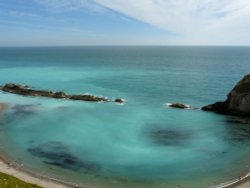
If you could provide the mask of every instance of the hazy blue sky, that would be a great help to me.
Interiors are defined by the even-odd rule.
[[[0,46],[66,45],[250,45],[250,0],[0,0]]]

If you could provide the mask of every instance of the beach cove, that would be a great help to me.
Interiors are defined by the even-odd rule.
[[[63,91],[70,94],[79,94],[88,93],[99,96],[104,96],[114,100],[119,97],[127,100],[123,106],[115,103],[98,103],[17,95],[4,92],[0,92],[1,102],[8,104],[1,126],[1,141],[3,153],[11,160],[23,165],[31,171],[53,179],[85,185],[89,187],[164,187],[212,187],[231,180],[249,173],[249,130],[248,126],[236,123],[235,118],[230,116],[223,116],[198,110],[184,110],[168,108],[165,104],[175,102],[183,102],[198,108],[216,101],[223,100],[228,92],[247,71],[249,55],[249,48],[232,48],[208,47],[200,48],[170,47],[122,47],[118,48],[86,47],[73,48],[40,48],[36,49],[18,48],[4,48],[0,50],[1,64],[1,85],[12,82],[32,86],[36,89],[43,89],[57,91]],[[237,61],[241,66],[235,66],[235,60],[229,56],[237,57]],[[208,55],[210,60],[204,60]],[[185,58],[185,64],[182,63]]]

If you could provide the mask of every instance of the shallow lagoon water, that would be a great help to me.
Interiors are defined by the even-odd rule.
[[[250,127],[227,122],[234,117],[219,115],[198,110],[185,110],[173,109],[166,107],[165,103],[178,102],[188,103],[195,107],[200,107],[218,100],[222,100],[238,80],[250,70],[250,48],[244,47],[71,47],[63,48],[0,48],[0,80],[1,84],[12,82],[30,85],[40,89],[60,90],[70,93],[89,93],[106,96],[110,98],[121,97],[127,100],[126,105],[117,105],[113,103],[99,103],[51,99],[39,97],[24,97],[0,92],[1,102],[6,102],[10,104],[9,110],[4,113],[1,126],[1,140],[3,152],[11,158],[37,172],[64,180],[97,187],[208,187],[232,179],[249,171],[250,149]]]

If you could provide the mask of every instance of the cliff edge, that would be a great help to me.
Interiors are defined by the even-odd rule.
[[[249,116],[250,118],[250,74],[246,75],[244,78],[240,80],[237,84],[227,96],[227,98],[225,101],[219,102],[202,107],[202,110],[208,111],[212,111],[223,114],[231,115],[244,116]]]

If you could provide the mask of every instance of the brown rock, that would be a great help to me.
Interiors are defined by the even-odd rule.
[[[67,95],[63,92],[55,92],[53,95],[54,98],[67,98]]]
[[[2,90],[6,92],[22,95],[27,96],[40,96],[54,98],[59,98],[75,100],[89,101],[98,102],[107,102],[108,100],[108,99],[104,97],[100,97],[92,95],[70,95],[66,94],[63,92],[56,92],[44,90],[36,90],[32,89],[28,86],[16,84],[10,83],[12,84],[7,84],[3,86],[0,86],[0,90]]]
[[[213,104],[206,106],[203,107],[202,110],[211,111],[215,111],[215,112],[224,114],[242,116],[250,116],[250,74],[248,74],[241,80],[237,83],[237,84],[227,96],[227,99],[223,102],[217,102]]]

